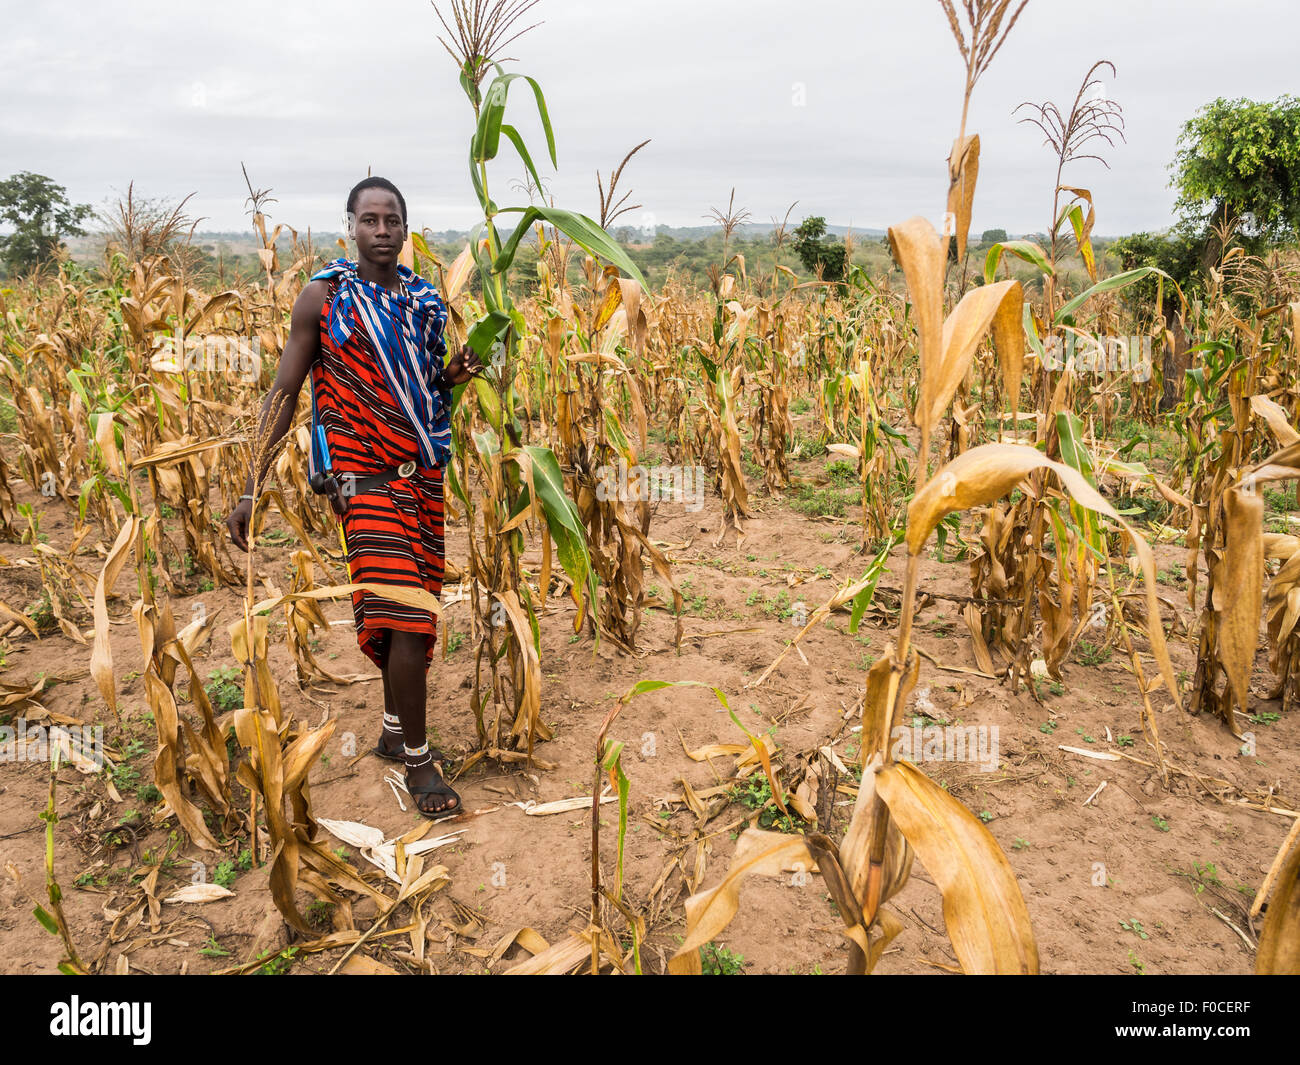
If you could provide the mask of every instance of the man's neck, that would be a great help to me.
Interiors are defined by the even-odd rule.
[[[389,267],[380,266],[362,258],[358,258],[358,276],[364,281],[385,287],[396,292],[400,287],[400,281],[396,262]]]

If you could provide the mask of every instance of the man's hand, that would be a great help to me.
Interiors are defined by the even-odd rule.
[[[451,386],[457,386],[465,383],[478,374],[485,368],[479,360],[477,355],[469,346],[463,346],[460,352],[452,357],[445,367],[443,372],[444,380]]]
[[[253,504],[252,500],[244,499],[239,502],[237,506],[227,518],[226,525],[230,533],[232,542],[243,551],[248,551],[248,544],[247,539]]]

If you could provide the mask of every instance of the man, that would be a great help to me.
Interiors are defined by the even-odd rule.
[[[397,261],[408,234],[406,202],[392,182],[376,177],[360,181],[347,198],[349,230],[356,243],[357,260],[338,259],[314,276],[295,301],[289,335],[271,391],[263,405],[259,435],[277,401],[282,407],[269,436],[273,446],[292,425],[301,384],[310,369],[314,408],[326,445],[317,456],[343,486],[331,499],[342,524],[351,581],[412,586],[440,595],[444,570],[442,475],[450,457],[450,390],[483,369],[467,347],[444,366],[446,309],[433,287]],[[459,813],[462,802],[440,774],[441,753],[429,749],[426,731],[426,677],[435,644],[436,615],[360,591],[352,597],[360,648],[382,671],[385,709],[376,755],[405,763],[407,787],[421,813],[435,819]],[[227,521],[233,543],[246,551],[254,481],[251,470],[243,497]]]

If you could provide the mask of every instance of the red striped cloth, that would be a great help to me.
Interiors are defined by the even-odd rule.
[[[347,343],[339,348],[329,336],[328,315],[337,281],[333,281],[322,307],[320,322],[320,356],[312,369],[318,416],[325,430],[333,471],[364,475],[376,474],[409,460],[418,461],[418,450],[412,426],[395,401],[378,364],[368,334],[359,320]],[[394,480],[372,491],[352,496],[342,522],[347,547],[351,581],[403,585],[420,588],[440,597],[444,575],[444,531],[443,470],[420,466],[412,477]],[[425,634],[427,669],[432,660],[436,637],[436,615],[364,592],[352,595],[358,642],[362,652],[382,669],[386,663],[391,629]]]

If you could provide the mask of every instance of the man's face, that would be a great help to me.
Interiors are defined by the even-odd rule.
[[[403,222],[400,205],[395,194],[383,188],[366,188],[361,191],[356,203],[353,233],[360,257],[377,265],[386,266],[396,262],[407,236],[406,226]]]

